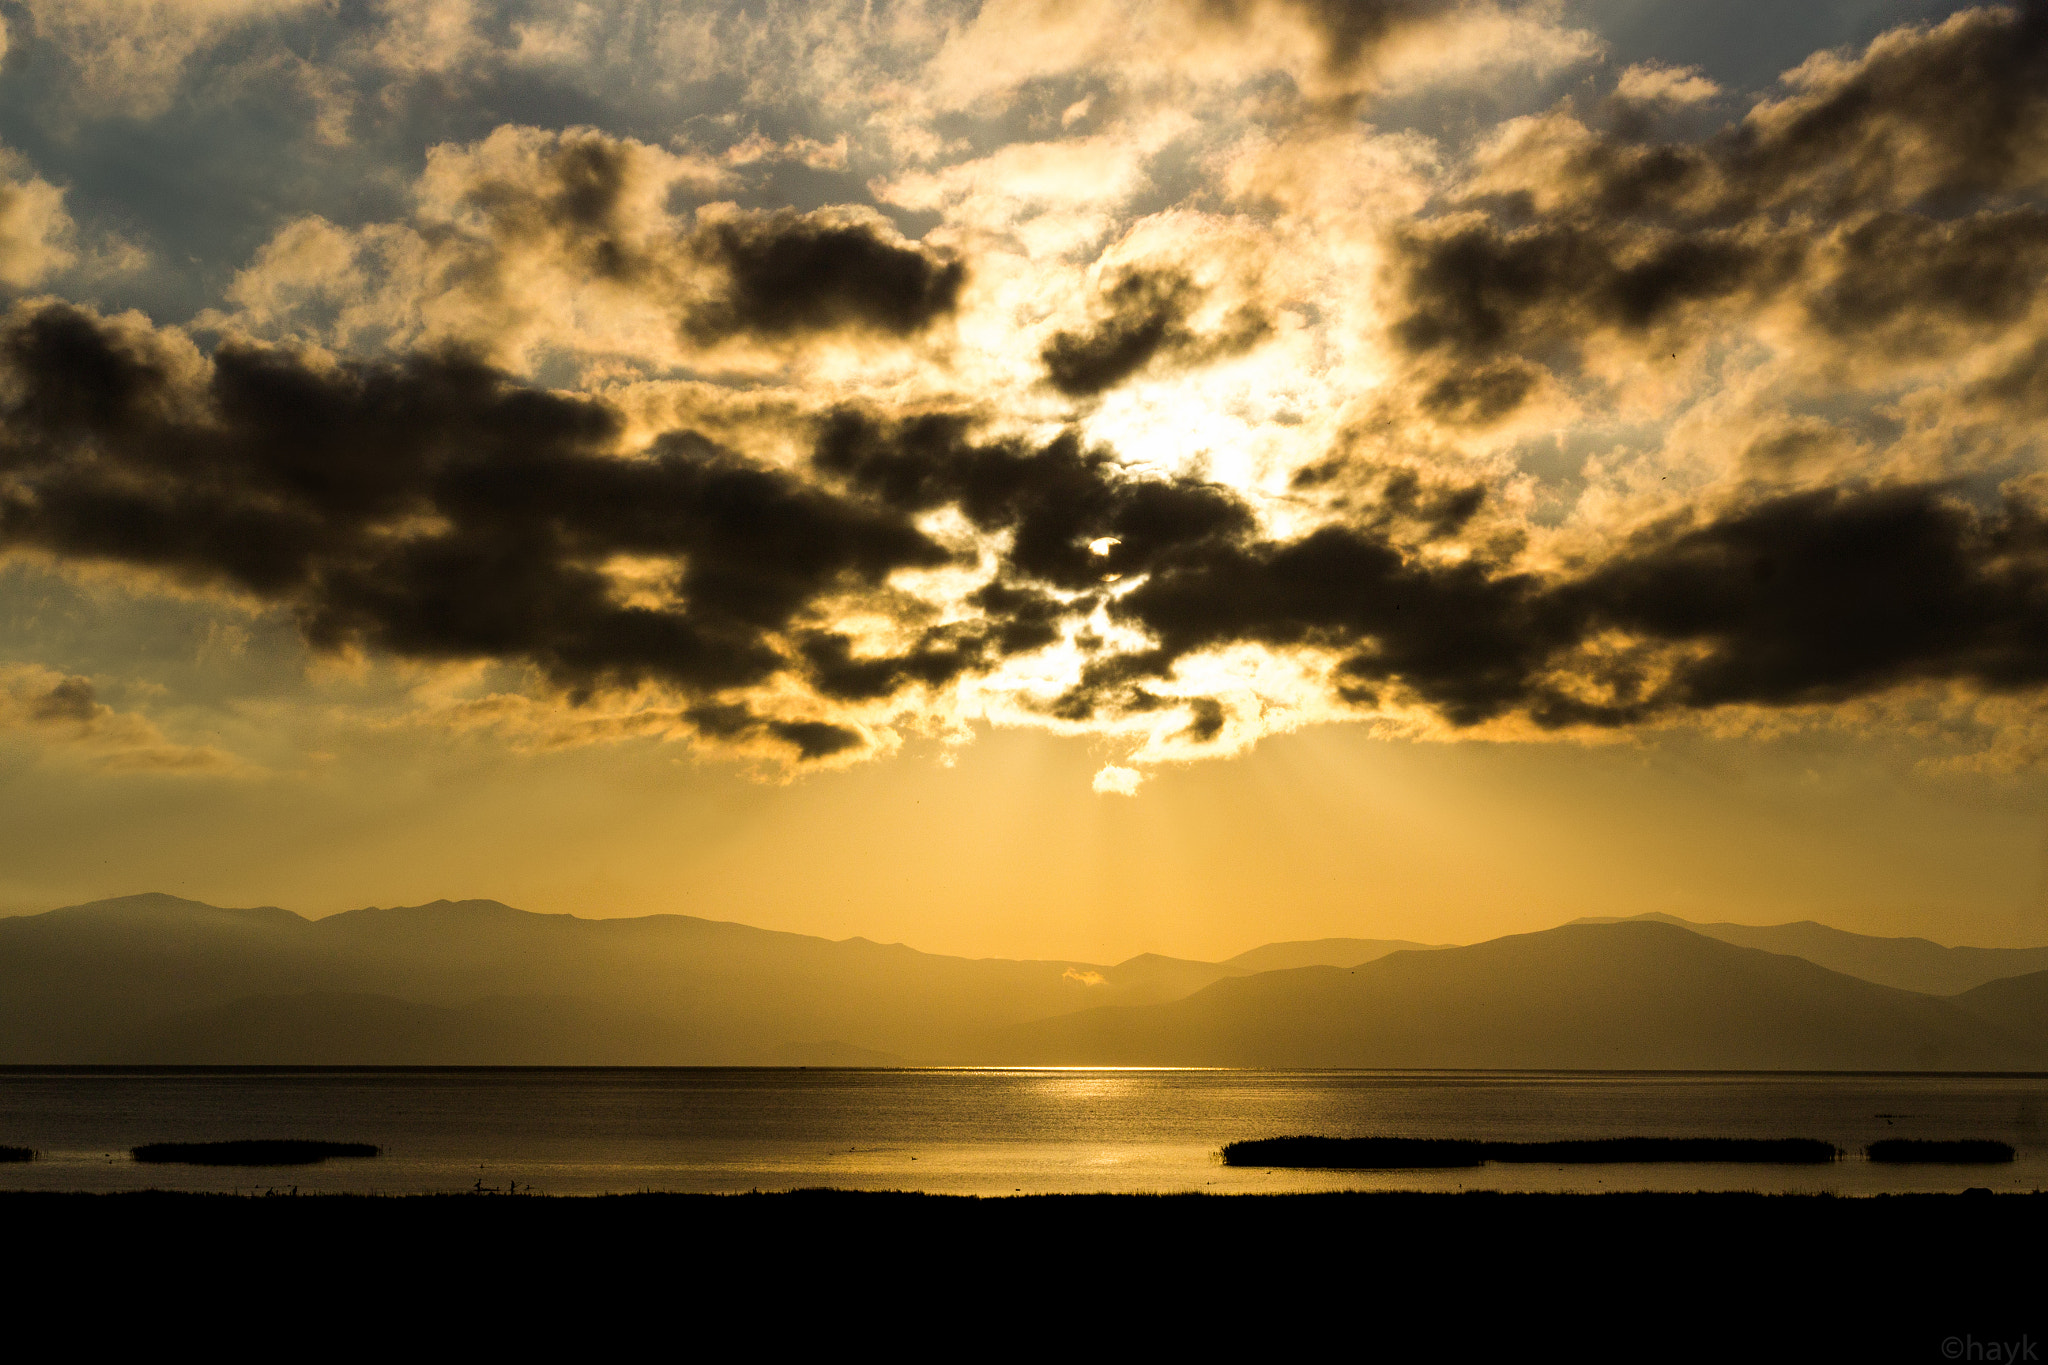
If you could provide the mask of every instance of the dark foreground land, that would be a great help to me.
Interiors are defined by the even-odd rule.
[[[86,1339],[155,1323],[179,1340],[324,1351],[401,1344],[409,1354],[501,1341],[615,1351],[648,1334],[676,1350],[739,1338],[749,1354],[792,1345],[866,1347],[914,1357],[1052,1356],[1183,1345],[1277,1353],[1336,1338],[1345,1357],[1403,1360],[1517,1359],[1516,1349],[1552,1343],[1574,1359],[2044,1359],[2043,1269],[2048,1269],[2048,1195],[1885,1196],[1389,1194],[958,1197],[806,1191],[746,1196],[645,1195],[596,1198],[0,1194],[14,1301],[77,1324]]]

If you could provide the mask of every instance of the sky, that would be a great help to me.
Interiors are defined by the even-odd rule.
[[[17,913],[142,889],[308,912],[478,896],[584,916],[677,912],[977,956],[1221,956],[1267,941],[1341,935],[1461,943],[1595,913],[1786,921],[1999,946],[2048,942],[2048,291],[2048,6],[1639,0],[1183,0],[701,5],[632,0],[0,0],[0,910]]]

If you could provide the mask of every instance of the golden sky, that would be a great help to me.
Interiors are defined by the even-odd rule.
[[[1695,7],[1668,0],[1290,0],[688,5],[639,0],[0,0],[0,908],[25,910],[145,888],[308,912],[470,895],[592,915],[674,911],[971,954],[1221,956],[1268,940],[1342,934],[1462,942],[1589,913],[1790,920],[1989,944],[2048,940],[2041,690],[2048,677],[2048,9],[1893,3]]]

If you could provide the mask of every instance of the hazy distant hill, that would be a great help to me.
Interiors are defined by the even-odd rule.
[[[2048,947],[2028,948],[1947,947],[1922,938],[1885,938],[1848,932],[1811,921],[1762,926],[1727,923],[1697,923],[1655,912],[1625,920],[1595,917],[1573,921],[1579,925],[1647,921],[1673,924],[1725,942],[1801,957],[1836,971],[1892,987],[1949,996],[1996,979],[2048,970]]]
[[[360,910],[311,921],[279,909],[228,910],[152,893],[0,921],[0,1061],[237,1061],[707,1063],[838,1064],[947,1053],[993,1026],[1057,1014],[1101,1002],[1140,1004],[1174,999],[1243,969],[1147,954],[1123,964],[952,958],[856,939],[840,942],[682,916],[597,920],[524,912],[488,900]]]
[[[1262,972],[1311,966],[1354,967],[1398,951],[1435,949],[1451,945],[1436,945],[1400,940],[1331,938],[1315,940],[1278,942],[1261,946],[1226,960],[1225,964],[1249,972]]]
[[[311,921],[279,908],[229,909],[147,894],[0,921],[0,1062],[479,1064],[889,1064],[897,1062],[1317,1066],[1997,1068],[2048,1066],[2048,972],[1990,983],[1949,1001],[1910,993],[1652,919],[1577,925],[1460,948],[1345,939],[1268,945],[1219,964],[1145,954],[1118,965],[946,957],[856,938],[838,942],[677,915],[603,920],[526,913],[490,900],[365,909]]]
[[[176,1012],[153,1019],[114,1046],[115,1054],[157,1063],[233,1065],[488,1064],[547,1065],[634,1064],[659,1055],[673,1022],[658,1015],[641,1015],[579,997],[491,997],[460,1006],[427,1005],[378,994],[317,992],[246,997],[222,1005]],[[797,1049],[794,1064],[831,1064],[819,1049]]]
[[[2037,1039],[2048,1039],[2048,970],[1990,982],[1953,997],[1953,1003],[1982,1019],[2015,1035]]]
[[[1314,1067],[1968,1069],[2036,1066],[2048,1061],[2040,1034],[2026,1040],[1949,1002],[1856,979],[1800,959],[1737,946],[1669,925],[1634,921],[1608,925],[1574,925],[1457,948],[1394,954],[1351,970],[1314,967],[1223,980],[1177,1002],[1137,1008],[1100,1008],[1003,1031],[987,1045],[997,1062]]]

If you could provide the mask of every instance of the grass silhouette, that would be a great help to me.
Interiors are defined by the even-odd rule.
[[[15,1163],[32,1161],[36,1155],[35,1149],[26,1147],[0,1146],[0,1163]]]
[[[330,1157],[368,1158],[378,1156],[382,1149],[372,1144],[302,1140],[239,1140],[201,1143],[153,1143],[132,1148],[132,1156],[137,1162],[227,1166],[269,1166],[318,1164]]]
[[[1651,1138],[1640,1137],[1525,1142],[1373,1137],[1351,1138],[1293,1136],[1233,1142],[1222,1148],[1225,1165],[1346,1169],[1393,1169],[1478,1166],[1485,1161],[1570,1164],[1608,1163],[1721,1162],[1784,1164],[1814,1164],[1832,1161],[1842,1154],[1833,1144],[1813,1139]]]
[[[1869,1144],[1865,1152],[1871,1161],[1893,1163],[1984,1164],[2013,1162],[2016,1150],[2009,1144],[1994,1140],[1940,1140],[1886,1139]]]

